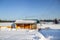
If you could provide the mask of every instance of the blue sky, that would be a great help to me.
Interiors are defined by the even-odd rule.
[[[60,1],[58,0],[0,0],[0,19],[10,19],[8,20],[13,19],[15,20],[16,19],[33,19],[31,18],[36,19],[49,19],[60,18]]]

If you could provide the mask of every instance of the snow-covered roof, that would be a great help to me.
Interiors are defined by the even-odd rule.
[[[36,23],[36,21],[32,20],[16,20],[15,23]]]
[[[10,26],[14,23],[10,23],[6,22],[4,23],[0,23],[0,26]]]

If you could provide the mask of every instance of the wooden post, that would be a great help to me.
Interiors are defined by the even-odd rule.
[[[23,26],[25,30],[24,23],[23,25]]]
[[[31,28],[31,23],[30,25],[30,30]]]
[[[15,27],[17,31],[17,25],[15,23]]]

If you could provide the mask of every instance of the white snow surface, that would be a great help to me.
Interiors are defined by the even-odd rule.
[[[0,40],[46,40],[43,35],[36,30],[27,30],[21,29],[23,30],[19,29],[21,30],[9,30],[11,31],[4,30],[0,30]]]
[[[0,22],[0,26],[5,26],[3,27],[10,26],[14,23],[7,22],[3,23],[5,22]]]
[[[46,28],[55,29],[60,29],[60,24],[37,24],[38,29],[39,28],[44,28],[42,29]]]

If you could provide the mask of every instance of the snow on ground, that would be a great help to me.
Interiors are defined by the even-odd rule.
[[[14,29],[11,30],[10,28],[9,30],[7,29],[2,30],[4,29],[0,29],[0,40],[50,40],[51,37],[48,37],[47,39],[40,33],[36,30],[31,30],[19,29],[18,30]],[[60,24],[38,24],[37,26],[41,28],[45,28],[48,27],[52,29],[60,29]]]
[[[44,36],[40,33],[39,34],[37,30],[25,30],[21,29],[23,30],[13,30],[9,31],[5,30],[0,30],[0,40],[45,40]]]
[[[38,24],[36,25],[40,28],[47,28],[56,29],[60,29],[60,24]]]

